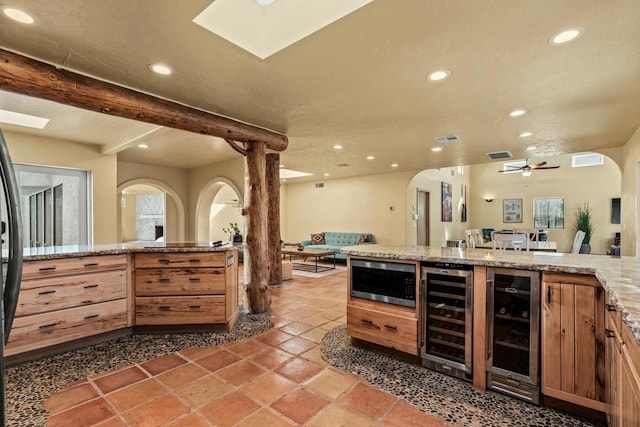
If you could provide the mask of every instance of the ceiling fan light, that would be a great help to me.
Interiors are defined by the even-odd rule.
[[[524,177],[528,177],[531,176],[532,172],[531,170],[524,170],[523,169],[522,174]]]

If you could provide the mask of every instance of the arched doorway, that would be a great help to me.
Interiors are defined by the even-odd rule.
[[[237,223],[243,235],[245,228],[244,219],[242,215],[242,194],[236,186],[232,182],[225,178],[215,178],[208,183],[201,192],[196,207],[196,232],[195,236],[197,241],[229,241],[230,235],[224,232],[222,228],[228,228],[230,223]]]
[[[118,187],[118,196],[120,208],[118,212],[118,237],[121,242],[134,241],[185,241],[185,214],[184,205],[175,191],[162,182],[150,179],[137,179],[124,183]]]

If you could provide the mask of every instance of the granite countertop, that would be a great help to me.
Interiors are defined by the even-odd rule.
[[[389,246],[374,244],[366,244],[341,248],[346,255],[392,259],[442,262],[453,262],[464,264],[512,268],[540,271],[595,275],[609,295],[616,308],[622,315],[622,320],[630,329],[640,344],[640,259],[633,257],[615,257],[604,255],[594,255],[548,252],[524,252],[453,248],[442,248],[422,246]]]
[[[212,252],[232,250],[237,249],[237,246],[231,244],[231,243],[216,247],[211,246],[211,242],[132,242],[128,243],[101,245],[81,245],[61,246],[34,248],[25,248],[23,252],[24,260],[29,261],[66,258],[77,256],[98,255],[111,255],[141,252]],[[2,256],[7,256],[4,252]]]

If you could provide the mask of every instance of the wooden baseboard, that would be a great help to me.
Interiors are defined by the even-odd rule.
[[[132,334],[132,328],[128,327],[88,337],[34,350],[5,357],[5,365],[8,367],[35,360],[45,357],[65,352],[100,343]]]
[[[351,341],[352,345],[387,354],[397,359],[413,364],[422,366],[422,361],[420,357],[407,353],[387,347],[366,341],[356,338],[351,337]]]
[[[596,410],[561,400],[545,395],[541,395],[541,405],[553,408],[585,419],[600,425],[607,425],[606,416],[604,412]]]

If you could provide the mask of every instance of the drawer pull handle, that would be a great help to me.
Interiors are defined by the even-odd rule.
[[[199,263],[200,261],[200,259],[189,259],[189,262],[195,263]]]
[[[198,277],[191,277],[190,276],[189,281],[199,281],[202,280]]]
[[[37,294],[42,295],[52,294],[56,293],[56,290],[49,290],[45,291],[42,291]]]
[[[614,331],[609,329],[605,329],[604,331],[607,338],[615,338],[616,335],[615,335]]]
[[[56,323],[49,323],[51,324],[47,324],[39,326],[40,331],[41,330],[51,328],[56,326]]]
[[[189,308],[192,309],[199,309],[202,307],[199,305],[190,305]]]
[[[606,310],[610,312],[616,312],[617,310],[615,306],[616,305],[609,304],[605,304]]]
[[[367,319],[361,319],[361,322],[366,324],[368,325],[372,325],[372,321]]]
[[[93,285],[88,285],[84,286],[84,289],[90,289],[99,287],[99,285],[97,284],[91,284]]]
[[[53,267],[45,267],[39,268],[39,271],[52,271],[56,270],[57,267],[55,266],[51,266]]]
[[[92,315],[88,315],[84,317],[85,320],[89,320],[90,319],[99,317],[99,315],[98,314],[94,314]]]
[[[397,327],[393,325],[391,325],[385,324],[384,327],[388,329],[395,330],[397,330]]]
[[[168,311],[172,308],[169,306],[159,306],[159,310]]]
[[[158,262],[163,263],[167,263],[167,264],[171,262],[169,259],[158,259]]]
[[[170,282],[170,278],[159,278],[158,281],[162,283]]]
[[[85,268],[96,267],[100,264],[96,262],[97,263],[90,263],[84,264],[84,266]]]

